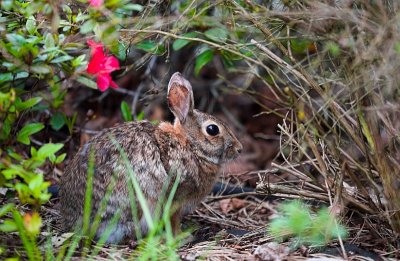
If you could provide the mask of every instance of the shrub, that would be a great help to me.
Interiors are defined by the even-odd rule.
[[[117,1],[113,4],[86,9],[87,5],[78,4],[72,7],[67,4],[56,5],[47,1],[10,1],[1,1],[0,34],[0,110],[0,186],[17,195],[20,203],[29,205],[33,213],[24,213],[14,204],[8,204],[0,207],[0,216],[6,217],[0,227],[0,232],[9,232],[18,231],[26,249],[29,260],[37,259],[40,255],[34,239],[39,234],[42,221],[38,213],[40,207],[50,199],[48,189],[50,182],[44,180],[44,174],[50,172],[57,164],[61,164],[66,157],[66,153],[60,153],[65,144],[52,142],[52,138],[47,134],[51,131],[59,131],[66,125],[71,136],[77,115],[65,115],[61,108],[68,89],[76,81],[97,89],[97,85],[86,72],[87,61],[85,33],[91,38],[95,29],[99,40],[109,43],[118,43],[118,22],[114,24],[100,15],[107,10],[112,14],[110,18],[118,21],[135,10],[140,10],[142,6],[129,4],[125,1]],[[103,49],[102,44],[93,55],[92,59],[96,58]],[[103,71],[93,73],[99,78],[105,75]],[[107,32],[103,32],[100,28],[107,27]],[[82,38],[75,38],[80,34]],[[112,45],[118,48],[119,44]]]
[[[68,89],[84,85],[90,88],[103,90],[114,85],[110,74],[115,70],[120,76],[133,67],[140,67],[151,58],[153,64],[193,71],[194,76],[207,75],[207,68],[216,68],[211,77],[219,77],[225,90],[249,96],[268,113],[276,114],[285,120],[280,126],[281,138],[280,158],[284,163],[272,165],[279,171],[292,174],[303,182],[293,182],[283,185],[261,183],[259,190],[304,198],[324,200],[345,210],[355,211],[365,218],[375,221],[376,227],[389,242],[396,244],[396,235],[400,234],[399,145],[398,100],[400,34],[398,26],[399,6],[395,1],[322,1],[188,1],[152,2],[144,6],[127,1],[106,1],[92,0],[88,3],[60,4],[42,0],[37,1],[7,0],[1,2],[0,31],[0,140],[1,144],[0,185],[17,193],[21,202],[30,204],[34,212],[30,215],[21,213],[12,205],[1,206],[0,213],[10,220],[2,224],[2,231],[19,231],[22,239],[21,220],[34,220],[31,231],[36,233],[39,222],[35,211],[49,199],[43,174],[64,161],[63,144],[52,143],[47,134],[49,130],[59,131],[66,125],[71,136],[77,115],[65,115],[61,108]],[[87,66],[100,53],[103,62],[112,61],[112,66],[104,70],[93,68],[87,72]],[[121,104],[124,121],[134,118],[128,107]],[[248,76],[244,85],[239,85],[230,78],[239,75]],[[262,84],[262,90],[251,86],[256,81]],[[35,250],[28,247],[31,258],[35,257]],[[89,55],[88,39],[93,47]],[[267,107],[271,104],[277,105],[279,109]],[[170,66],[169,61],[179,61]]]

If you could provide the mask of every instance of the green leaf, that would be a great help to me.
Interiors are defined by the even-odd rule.
[[[93,89],[98,89],[97,84],[92,80],[88,78],[83,76],[78,76],[76,80],[80,83],[84,85]]]
[[[156,48],[157,46],[157,45],[154,41],[146,40],[141,42],[137,44],[136,43],[136,47],[145,51],[150,52]]]
[[[165,48],[163,45],[159,45],[157,44],[153,41],[149,40],[146,40],[136,44],[136,48],[140,49],[145,51],[156,55],[160,55],[164,53],[165,52]]]
[[[6,119],[3,123],[2,130],[1,134],[3,134],[0,136],[3,136],[7,138],[8,138],[9,135],[11,131],[11,123],[9,119]]]
[[[18,111],[22,111],[32,107],[40,102],[43,99],[40,97],[35,97],[30,99],[29,99],[23,102],[19,99],[16,99],[15,105],[17,110]]]
[[[20,169],[18,169],[18,167],[16,168],[10,168],[6,169],[1,172],[5,179],[8,180],[15,179],[15,178],[19,173],[20,175]]]
[[[26,43],[26,39],[22,36],[17,34],[7,34],[6,37],[10,43],[11,43],[15,46],[20,46]]]
[[[32,16],[31,16],[27,19],[26,24],[26,28],[29,33],[30,34],[34,34],[34,33],[36,30],[36,21],[34,17]]]
[[[32,146],[30,151],[31,153],[31,157],[36,157],[37,153],[37,152],[36,148]]]
[[[144,112],[145,111],[141,111],[136,117],[136,120],[139,121],[143,120],[145,115]]]
[[[227,32],[226,28],[218,27],[217,28],[213,28],[208,30],[205,32],[204,33],[206,37],[213,41],[218,42],[224,42],[227,40],[228,36],[228,30]]]
[[[88,20],[82,25],[80,29],[80,33],[85,34],[86,34],[93,31],[93,30],[96,25],[97,24],[95,20],[89,19],[91,20]]]
[[[74,59],[73,58],[73,57],[69,55],[63,55],[65,56],[61,56],[56,58],[51,61],[51,63],[60,63]]]
[[[172,47],[174,48],[172,49],[176,51],[181,49],[190,43],[190,41],[188,40],[182,39],[179,39],[175,40]],[[194,38],[198,36],[198,33],[196,32],[190,32],[182,35],[183,37]]]
[[[48,49],[55,47],[55,41],[52,34],[51,33],[47,33],[45,37],[45,48]]]
[[[128,105],[125,101],[122,101],[121,104],[121,110],[124,121],[132,121],[133,119],[132,113],[129,106]]]
[[[91,17],[90,16],[89,14],[85,14],[80,11],[79,11],[77,15],[75,20],[77,21],[75,22],[82,22],[87,20]]]
[[[64,161],[65,158],[67,154],[65,153],[63,153],[57,157],[54,163],[57,164],[59,164]]]
[[[28,186],[32,192],[33,196],[36,198],[40,195],[42,186],[43,182],[44,184],[44,179],[42,174],[36,174],[29,182]]]
[[[133,11],[141,12],[143,10],[143,6],[139,4],[127,4],[123,6],[123,9]]]
[[[13,203],[9,203],[5,205],[0,208],[0,217],[4,216],[5,215],[11,211],[15,206]]]
[[[195,70],[195,75],[198,76],[202,68],[213,59],[214,55],[214,51],[211,49],[206,49],[206,50],[201,53],[201,54],[197,56],[195,61],[195,65],[194,72]]]
[[[0,231],[3,232],[12,232],[17,231],[17,227],[14,221],[10,219],[6,219],[1,225],[0,223]]]
[[[37,156],[39,159],[43,159],[48,157],[51,155],[53,155],[63,147],[63,144],[57,143],[58,144],[49,143],[44,145],[38,150],[37,155]]]
[[[50,66],[49,66],[45,64],[37,64],[39,65],[34,65],[30,67],[30,71],[35,72],[33,73],[43,74],[47,74],[51,72],[51,70]]]
[[[20,154],[10,151],[12,152],[8,152],[8,155],[14,159],[16,159],[18,161],[22,161],[23,159],[23,158]]]
[[[18,132],[17,137],[17,141],[29,146],[30,142],[29,136],[30,136],[38,132],[44,128],[44,125],[41,123],[31,123],[27,125],[26,125]]]
[[[0,73],[0,83],[6,82],[8,81],[12,81],[13,79],[13,74],[11,73]]]
[[[50,121],[50,124],[54,130],[58,131],[59,130],[65,125],[65,119],[63,113],[60,112],[56,112],[52,117]]]
[[[53,154],[48,157],[51,163],[54,163],[56,159],[56,156]]]
[[[29,73],[24,71],[20,72],[18,72],[15,77],[15,79],[19,79],[26,78],[29,76]]]
[[[63,32],[66,32],[70,30],[71,28],[71,26],[64,26],[63,28]]]
[[[70,15],[71,13],[72,15],[72,10],[67,4],[63,4],[62,7],[63,12],[65,12],[65,13]]]
[[[114,44],[110,47],[110,51],[114,54],[116,55],[119,60],[125,60],[127,52],[126,53],[127,47],[121,42],[116,42],[118,43]]]
[[[73,67],[77,67],[81,65],[84,60],[86,56],[87,55],[83,54],[73,59],[71,63]]]

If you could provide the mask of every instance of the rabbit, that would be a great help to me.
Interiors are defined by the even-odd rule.
[[[104,211],[101,215],[101,220],[94,239],[99,239],[117,210],[121,210],[121,217],[113,228],[106,242],[116,244],[127,238],[135,238],[135,229],[139,228],[144,235],[148,232],[148,226],[142,211],[138,208],[138,216],[139,224],[135,224],[132,214],[126,176],[126,166],[122,163],[120,151],[115,144],[115,140],[125,152],[133,170],[134,175],[147,202],[148,207],[153,215],[165,182],[174,183],[175,178],[180,175],[177,188],[172,201],[172,211],[170,219],[172,230],[175,235],[180,233],[181,218],[183,213],[194,209],[211,190],[217,178],[221,165],[225,162],[235,159],[242,152],[242,145],[225,123],[213,116],[194,109],[193,91],[190,83],[178,71],[171,76],[168,86],[167,97],[168,105],[175,117],[174,123],[162,122],[156,126],[148,121],[127,122],[102,131],[90,139],[86,144],[81,147],[66,169],[60,180],[60,212],[64,229],[71,231],[78,225],[82,223],[89,159],[89,155],[94,154],[94,167],[91,211],[90,222],[92,222],[110,183],[114,175],[115,185]],[[166,195],[169,195],[172,185],[167,188]],[[140,206],[136,198],[136,206]]]

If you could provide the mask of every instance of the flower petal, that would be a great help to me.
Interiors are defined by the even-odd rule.
[[[115,89],[119,88],[119,86],[113,81],[111,81],[110,84],[111,87]]]
[[[106,72],[105,67],[106,61],[107,63],[107,58],[104,54],[103,50],[101,50],[94,54],[93,54],[91,59],[87,67],[87,72],[91,74],[97,74],[102,72]]]
[[[118,59],[113,56],[109,56],[107,57],[106,57],[104,65],[104,70],[110,72],[111,72],[120,68]]]
[[[99,89],[99,90],[103,92],[109,88],[110,84],[112,81],[111,76],[108,74],[99,74],[97,77],[97,85]]]
[[[103,48],[104,48],[102,43],[97,43],[92,40],[88,40],[87,43],[91,49],[91,55],[96,55],[98,53],[103,53],[104,56]]]
[[[89,0],[90,6],[97,8],[102,6],[103,4],[103,0]]]
[[[92,58],[89,63],[87,67],[87,71],[89,74],[93,74],[93,75],[97,74],[101,72],[104,66],[103,67],[102,59],[100,59]]]

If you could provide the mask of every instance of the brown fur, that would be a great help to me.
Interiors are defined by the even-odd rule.
[[[130,200],[135,200],[136,206],[140,206],[136,199],[130,199],[127,180],[128,171],[121,158],[117,148],[110,139],[110,135],[118,142],[127,155],[137,181],[147,201],[149,209],[153,212],[160,199],[160,194],[164,185],[168,183],[167,196],[176,178],[180,175],[179,184],[173,200],[171,223],[174,233],[179,233],[182,213],[192,210],[210,191],[217,177],[221,164],[236,157],[242,148],[240,143],[224,123],[212,116],[193,109],[193,95],[191,85],[178,72],[171,77],[168,93],[168,98],[171,110],[177,117],[174,125],[167,123],[162,123],[156,126],[146,121],[124,123],[116,127],[104,130],[93,138],[81,148],[66,169],[61,181],[60,194],[60,209],[65,229],[71,230],[82,221],[89,157],[91,149],[95,157],[95,167],[93,179],[93,186],[91,223],[100,205],[114,174],[116,179],[116,185],[111,194],[106,209],[101,216],[101,223],[97,233],[97,238],[101,235],[117,210],[121,210],[121,218],[108,239],[109,243],[117,243],[126,237],[134,238],[134,229],[139,227],[143,233],[147,233],[147,225],[139,207],[138,212],[140,224],[134,223],[130,206]],[[220,128],[220,134],[216,136],[210,136],[205,132],[203,124],[214,123]],[[180,88],[179,92],[173,89]]]

